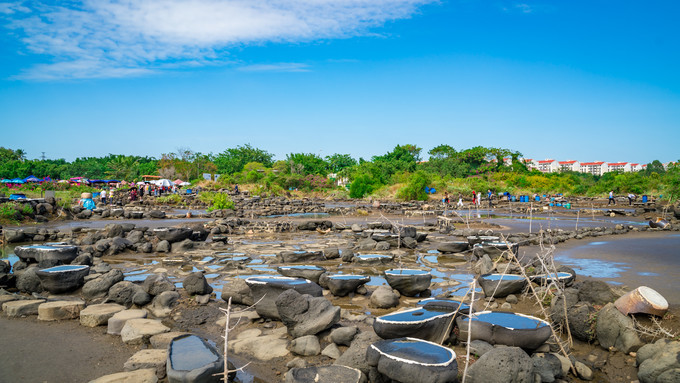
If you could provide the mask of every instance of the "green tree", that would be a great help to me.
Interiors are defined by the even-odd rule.
[[[328,171],[328,163],[319,156],[311,153],[291,153],[286,156],[286,160],[288,163],[290,169],[290,173],[304,175],[311,174],[326,175]]]
[[[358,164],[358,162],[348,154],[337,154],[337,153],[330,156],[326,156],[325,159],[328,164],[328,169],[333,172],[337,173],[345,169],[349,168]]]
[[[234,148],[230,148],[219,154],[214,156],[213,160],[218,172],[222,174],[233,174],[242,171],[244,166],[248,163],[253,162],[258,162],[269,168],[273,165],[273,155],[264,150],[253,147],[249,144],[248,144]]]

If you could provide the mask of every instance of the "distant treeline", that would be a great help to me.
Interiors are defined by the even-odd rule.
[[[203,173],[220,174],[216,187],[231,185],[236,183],[253,185],[254,191],[278,194],[285,190],[326,191],[343,192],[336,186],[338,180],[349,183],[348,197],[359,198],[370,195],[381,196],[394,196],[404,199],[426,199],[425,186],[455,194],[467,195],[473,191],[482,191],[509,192],[513,194],[556,193],[583,195],[599,195],[612,190],[616,193],[653,194],[665,194],[669,197],[680,195],[680,166],[671,166],[667,171],[657,159],[648,164],[645,170],[638,172],[620,173],[612,172],[599,176],[574,172],[551,173],[545,174],[535,170],[530,171],[521,160],[522,154],[511,149],[478,147],[457,151],[449,145],[440,145],[430,150],[428,161],[422,161],[421,148],[410,144],[396,146],[392,151],[366,159],[356,159],[347,154],[335,154],[323,157],[310,153],[291,153],[283,160],[275,161],[273,154],[247,144],[228,149],[218,154],[204,154],[187,149],[165,154],[160,158],[118,155],[78,158],[71,163],[64,160],[27,160],[22,149],[14,150],[0,147],[0,178],[21,178],[31,175],[64,179],[81,176],[92,179],[110,178],[137,182],[144,175],[159,175],[165,178],[192,181],[200,179]],[[511,165],[505,165],[503,158],[512,158]],[[332,173],[334,180],[327,179]]]

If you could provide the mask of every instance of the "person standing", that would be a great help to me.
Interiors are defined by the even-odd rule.
[[[488,194],[489,208],[492,208],[492,198],[493,194],[491,190],[489,188],[487,194]]]
[[[475,191],[473,189],[472,196],[472,204],[475,205],[477,204],[477,196]]]
[[[443,202],[446,208],[448,206],[449,202],[449,197],[448,192],[445,192],[445,196],[444,197]]]
[[[102,205],[106,205],[107,201],[106,199],[107,195],[106,189],[102,189],[102,191],[100,193],[100,198]]]
[[[615,206],[616,204],[616,202],[614,198],[613,190],[609,192],[608,206],[613,203]]]
[[[457,205],[458,208],[462,208],[464,207],[462,194],[459,194],[459,197]]]
[[[633,193],[629,193],[628,196],[629,202],[629,206],[632,206],[633,199],[634,201],[636,197]]]

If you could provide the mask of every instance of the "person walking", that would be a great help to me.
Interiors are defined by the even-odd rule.
[[[106,189],[102,189],[102,191],[100,193],[100,198],[102,205],[106,205],[107,201],[106,196],[107,198],[107,194]]]
[[[472,194],[472,204],[475,205],[477,204],[477,196],[475,191],[473,189]]]
[[[608,206],[613,203],[615,206],[616,204],[616,202],[614,198],[613,190],[609,192]]]
[[[463,208],[464,206],[462,194],[459,194],[459,197],[457,205],[458,208]]]
[[[449,197],[448,192],[445,192],[444,199],[443,197],[443,202],[446,208],[448,206],[449,202]]]
[[[487,194],[488,194],[489,208],[492,208],[492,198],[493,194],[491,190],[489,188]]]

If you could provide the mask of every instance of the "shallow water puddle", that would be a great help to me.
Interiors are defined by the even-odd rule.
[[[554,258],[558,263],[573,267],[577,270],[577,275],[581,275],[598,278],[617,278],[621,277],[621,273],[631,268],[627,263],[619,262],[614,262],[598,259],[576,259],[565,256],[558,256]]]

